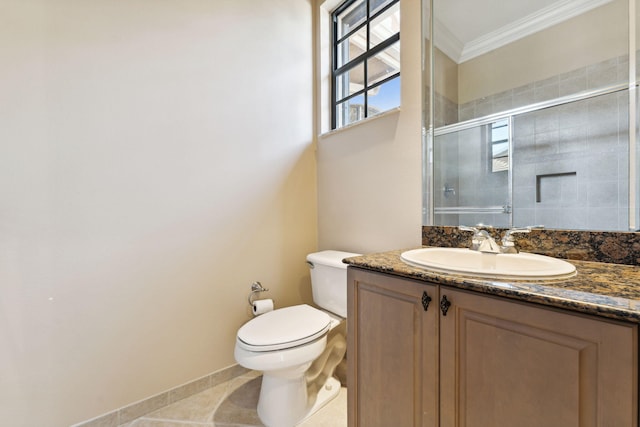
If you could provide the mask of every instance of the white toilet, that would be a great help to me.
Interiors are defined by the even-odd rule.
[[[346,316],[347,266],[342,263],[342,259],[360,254],[337,251],[323,251],[307,255],[307,262],[311,269],[311,281],[314,302],[327,311],[317,309],[305,304],[273,310],[249,321],[238,330],[235,349],[235,359],[243,367],[264,372],[257,410],[260,418],[267,427],[292,427],[300,423],[337,395],[340,389],[340,382],[330,376],[316,396],[310,396],[307,391],[307,379],[305,374],[314,360],[323,353],[327,344],[327,333]]]

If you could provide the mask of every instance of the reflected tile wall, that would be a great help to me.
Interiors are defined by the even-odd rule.
[[[514,169],[513,184],[514,226],[541,225],[568,229],[627,230],[629,222],[628,195],[629,155],[628,150],[628,93],[624,91],[517,116],[514,121]],[[623,82],[628,78],[628,56],[622,56],[469,102],[458,106],[457,115],[451,113],[451,101],[444,98],[436,98],[436,126],[468,120],[588,90],[601,88]],[[443,218],[441,224],[452,223]]]
[[[458,106],[458,121],[464,121],[511,109],[525,106],[592,89],[597,89],[624,82],[628,80],[628,56],[624,55],[594,64],[582,67],[578,69],[542,80],[465,103]]]
[[[606,230],[626,230],[628,226],[628,158],[628,121],[620,119],[628,116],[628,104],[627,91],[603,96],[517,116],[514,121],[514,214],[514,225],[526,225],[539,224],[555,228]]]

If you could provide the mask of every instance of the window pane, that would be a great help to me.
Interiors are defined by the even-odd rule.
[[[337,105],[336,107],[337,127],[342,127],[352,123],[356,122],[365,118],[364,103],[364,95],[359,95],[344,102]]]
[[[358,0],[337,16],[337,38],[339,39],[350,32],[354,28],[366,21],[366,4],[364,0]]]
[[[492,123],[491,130],[492,140],[494,143],[501,140],[508,140],[508,121],[505,119]]]
[[[359,91],[364,89],[364,63],[360,63],[360,64],[341,74],[336,77],[336,100],[339,101],[344,98]]]
[[[400,71],[400,42],[397,42],[368,60],[367,64],[368,82],[368,87],[395,74]]]
[[[379,10],[388,4],[393,2],[393,0],[370,0],[370,17],[374,14]]]
[[[370,44],[369,48],[372,48],[378,44],[386,40],[400,31],[400,7],[398,3],[370,22]]]
[[[332,15],[335,29],[332,47],[333,67],[332,125],[334,129],[399,106],[400,102],[399,86],[400,64],[400,44],[399,39],[400,25],[400,11],[399,0],[345,0]]]
[[[368,116],[372,116],[400,106],[400,77],[397,77],[367,92],[368,96]]]
[[[491,134],[490,133],[491,140],[491,147],[492,151],[491,155],[492,159],[492,165],[491,167],[493,172],[508,171],[509,153],[509,129],[508,120],[504,119],[490,124]]]
[[[338,50],[337,67],[340,67],[363,53],[366,49],[366,27],[364,27],[338,45]]]

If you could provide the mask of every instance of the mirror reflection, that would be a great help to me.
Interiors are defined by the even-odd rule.
[[[509,151],[508,120],[503,120],[477,125],[461,130],[440,133],[434,139],[433,149],[434,161],[434,207],[435,225],[452,225],[485,223],[508,228],[510,220],[511,199],[509,189],[509,170],[508,155]]]
[[[635,83],[635,53],[630,51],[629,0],[515,0],[508,2],[492,0],[433,0],[431,22],[433,31],[432,76],[427,75],[425,85],[433,90],[432,99],[433,109],[425,108],[431,131],[427,142],[432,161],[427,167],[426,225],[470,225],[481,223],[507,227],[543,224],[550,228],[628,231],[637,228],[636,135],[635,114],[636,95],[629,97],[630,85]]]

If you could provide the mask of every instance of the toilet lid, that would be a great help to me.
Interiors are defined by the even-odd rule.
[[[324,312],[304,304],[278,309],[261,315],[249,321],[238,330],[237,341],[240,346],[251,351],[271,351],[294,347],[310,342],[324,335],[330,328],[330,316]]]

